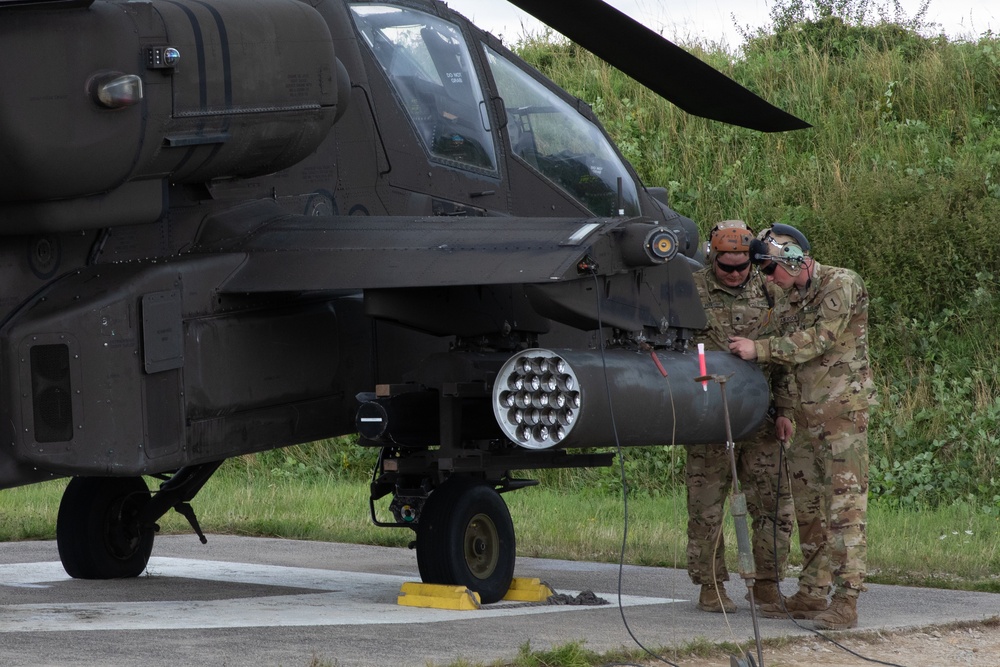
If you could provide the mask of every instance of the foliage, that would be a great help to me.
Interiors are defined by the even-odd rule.
[[[908,16],[898,0],[889,0],[883,4],[875,4],[869,0],[787,0],[773,4],[770,10],[771,25],[752,31],[744,28],[741,32],[746,43],[745,50],[748,54],[780,51],[784,49],[811,49],[835,58],[848,58],[858,56],[871,49],[878,51],[898,51],[906,57],[915,57],[930,44],[919,33],[929,31],[932,26],[925,22],[930,0],[923,0],[912,17]]]
[[[526,642],[521,646],[513,664],[516,667],[587,667],[594,664],[598,654],[583,648],[583,642],[575,641],[552,648],[548,650],[531,651],[530,642]]]
[[[226,468],[223,473],[236,470],[237,474],[254,476],[264,474],[271,478],[306,481],[325,479],[340,479],[365,480],[370,478],[378,455],[378,449],[359,447],[356,436],[344,436],[286,448],[267,451],[240,457],[238,466]]]
[[[617,497],[621,495],[623,473],[629,490],[629,497],[657,498],[669,494],[684,483],[685,449],[681,446],[651,447],[628,448],[621,450],[621,457],[615,456],[610,467],[548,471],[531,471],[525,475],[535,475],[545,486],[556,486],[584,494],[591,494],[608,497]]]
[[[772,9],[772,25],[752,33],[740,57],[693,43],[688,50],[771,102],[812,123],[812,128],[798,132],[765,134],[689,116],[573,44],[538,38],[523,41],[519,53],[573,94],[589,102],[644,183],[669,186],[672,208],[698,222],[703,232],[720,219],[743,218],[756,230],[777,220],[795,225],[810,238],[820,262],[856,269],[864,278],[871,294],[870,325],[871,356],[881,401],[871,414],[872,495],[902,506],[926,506],[971,498],[980,511],[996,514],[1000,500],[998,373],[1000,309],[995,296],[1000,285],[991,270],[1000,264],[1000,235],[994,232],[1000,209],[1000,43],[990,32],[977,39],[950,41],[932,34],[924,2],[913,16],[906,16],[898,2],[859,0],[783,0]],[[626,474],[632,494],[657,496],[679,482],[683,455],[666,450],[626,451]],[[620,472],[615,469],[551,473],[556,482],[604,494],[620,488]]]

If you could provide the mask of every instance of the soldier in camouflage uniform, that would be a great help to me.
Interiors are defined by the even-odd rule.
[[[845,629],[857,626],[857,598],[864,588],[866,569],[866,520],[868,477],[868,453],[867,432],[869,408],[876,400],[868,359],[867,338],[867,314],[869,297],[862,279],[852,270],[821,265],[810,256],[808,240],[796,228],[786,225],[774,225],[762,240],[756,241],[751,253],[770,281],[789,292],[790,309],[786,317],[794,322],[795,332],[788,336],[752,339],[737,337],[730,344],[731,351],[746,359],[792,365],[802,399],[794,415],[799,435],[789,449],[788,466],[804,562],[797,593],[775,605],[761,607],[765,616],[783,617],[786,612],[797,618],[812,618],[818,629]],[[828,605],[826,599],[832,582],[835,594]]]
[[[791,375],[782,367],[772,380],[781,387],[774,391],[777,415],[775,427],[767,423],[750,440],[734,444],[738,477],[743,484],[753,528],[753,553],[757,577],[753,587],[756,603],[779,602],[778,581],[786,563],[793,521],[793,510],[786,477],[782,482],[784,489],[778,498],[779,446],[773,428],[783,428],[783,440],[791,436],[793,400],[786,380]],[[728,351],[728,337],[735,335],[752,337],[782,333],[776,326],[775,303],[783,303],[783,292],[769,284],[750,265],[749,247],[753,237],[743,221],[724,221],[711,231],[709,265],[693,274],[710,327],[694,335],[694,343],[704,343],[707,350]],[[725,591],[724,582],[729,579],[721,530],[726,498],[732,487],[730,462],[725,445],[687,446],[686,472],[688,520],[687,563],[692,582],[701,586],[698,608],[710,612],[735,611],[736,607]]]

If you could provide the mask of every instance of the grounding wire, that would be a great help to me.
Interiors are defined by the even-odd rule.
[[[624,457],[615,420],[610,383],[608,379],[601,308],[600,287],[595,269],[591,266],[590,271],[595,283],[595,298],[597,313],[598,346],[600,350],[611,424],[618,456],[623,500],[623,534],[620,551],[617,590],[619,611],[624,627],[636,645],[651,657],[674,667],[680,667],[647,648],[634,634],[625,615],[622,599],[624,560],[628,534],[628,490],[624,462]],[[835,640],[813,628],[807,628],[799,623],[785,608],[784,599],[779,586],[779,603],[792,622],[799,628],[813,633],[848,653],[868,662],[895,667],[905,667],[896,663],[886,662],[864,656],[839,643]],[[785,450],[784,443],[779,440],[779,456],[774,515],[772,526],[772,544],[777,550],[777,524],[779,516],[779,502]],[[674,413],[673,428],[676,429],[676,415],[668,376],[664,372],[671,401],[671,408]],[[781,583],[778,558],[775,558],[775,581]],[[630,666],[635,663],[606,663],[606,667],[621,667]],[[671,439],[672,445],[675,437],[675,429]]]
[[[620,551],[617,586],[618,606],[622,621],[627,632],[634,642],[647,654],[653,658],[673,667],[680,667],[654,652],[641,643],[633,632],[626,617],[622,600],[624,560],[628,534],[628,491],[624,463],[624,457],[616,425],[609,380],[607,374],[607,367],[601,308],[601,291],[596,272],[591,266],[590,271],[595,283],[595,290],[597,310],[598,340],[598,346],[600,350],[612,430],[618,455],[623,501],[623,534]],[[610,665],[624,665],[632,663],[610,663]]]

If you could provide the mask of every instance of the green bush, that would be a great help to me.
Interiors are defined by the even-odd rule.
[[[248,474],[280,479],[291,479],[303,481],[314,481],[322,479],[347,479],[357,481],[370,480],[378,455],[378,449],[358,446],[357,437],[352,435],[318,441],[301,445],[271,450],[240,457],[223,471],[234,471],[238,474]]]
[[[527,471],[520,476],[537,478],[545,485],[557,486],[581,493],[602,496],[620,496],[622,492],[622,469],[624,460],[624,474],[630,497],[658,498],[668,495],[684,485],[684,467],[686,458],[684,446],[663,446],[659,447],[639,447],[623,448],[621,461],[616,454],[611,466],[599,468],[573,469],[554,471]]]
[[[777,220],[795,225],[811,239],[819,262],[856,269],[864,278],[871,294],[870,327],[871,358],[882,403],[871,412],[871,495],[906,507],[973,500],[985,512],[996,512],[1000,504],[998,373],[1000,313],[993,267],[1000,266],[1000,234],[994,233],[1000,212],[1000,44],[991,33],[971,42],[923,36],[926,2],[912,18],[904,16],[895,2],[877,5],[866,0],[789,0],[772,9],[773,25],[752,35],[740,57],[694,44],[687,49],[771,102],[812,123],[811,129],[789,133],[764,134],[688,116],[593,56],[548,35],[523,42],[519,53],[558,83],[590,104],[645,183],[669,186],[672,207],[698,222],[704,232],[721,219],[742,218],[757,230]],[[626,475],[632,493],[657,494],[665,484],[682,483],[683,475],[659,475],[684,459],[664,448],[626,451]],[[555,482],[610,492],[621,488],[618,469],[552,473]]]

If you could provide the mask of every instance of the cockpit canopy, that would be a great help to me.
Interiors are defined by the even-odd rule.
[[[598,216],[639,215],[638,200],[634,182],[604,133],[569,104],[512,62],[488,47],[484,47],[500,95],[504,100],[508,121],[508,130],[513,153],[560,186]],[[619,182],[621,189],[621,201],[619,201]]]
[[[496,172],[496,154],[485,101],[465,40],[458,26],[420,11],[386,5],[356,5],[352,8],[359,30],[392,84],[431,158],[462,167]]]
[[[480,83],[465,36],[457,25],[420,11],[391,4],[367,4],[351,6],[358,29],[393,87],[431,160],[454,167],[492,175],[498,175],[496,143],[499,139],[492,129],[484,92],[489,86]],[[510,152],[538,173],[556,184],[596,216],[640,215],[635,182],[602,130],[556,93],[494,49],[483,44],[484,54],[505,107]]]

